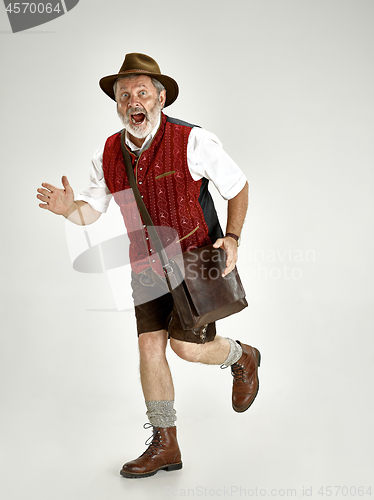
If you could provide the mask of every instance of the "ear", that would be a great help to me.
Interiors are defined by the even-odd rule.
[[[163,109],[166,101],[166,90],[162,90],[160,93],[159,97],[159,101],[162,107]]]

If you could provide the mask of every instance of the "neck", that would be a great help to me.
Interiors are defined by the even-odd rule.
[[[145,140],[145,138],[141,139],[135,137],[130,133],[129,132],[129,137],[132,143],[138,147],[141,148]]]

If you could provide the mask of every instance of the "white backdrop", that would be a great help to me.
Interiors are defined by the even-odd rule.
[[[322,498],[320,488],[330,486],[333,498],[369,497],[373,465],[373,280],[372,251],[373,173],[374,3],[370,0],[168,0],[133,2],[125,0],[82,0],[68,14],[30,31],[12,34],[4,7],[0,7],[1,92],[2,242],[0,389],[1,421],[1,498],[12,500],[155,499],[191,496],[229,497],[284,496]],[[108,279],[104,274],[81,274],[72,269],[63,219],[39,209],[35,191],[42,181],[58,185],[64,173],[77,193],[86,186],[93,151],[121,127],[112,101],[97,87],[100,77],[116,72],[128,52],[143,52],[157,59],[162,71],[179,81],[180,97],[167,111],[168,115],[195,123],[217,134],[227,151],[243,169],[251,184],[251,201],[240,248],[239,267],[251,307],[235,317],[222,321],[218,332],[257,346],[262,354],[259,397],[248,412],[236,415],[231,408],[231,378],[229,370],[188,364],[169,352],[176,390],[177,425],[185,468],[138,481],[123,480],[118,473],[123,463],[141,454],[148,433],[141,428],[146,419],[139,379],[135,325],[132,310],[117,311]],[[225,203],[217,201],[221,216],[225,217]]]

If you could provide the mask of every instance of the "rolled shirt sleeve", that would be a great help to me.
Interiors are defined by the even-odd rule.
[[[86,189],[80,192],[76,199],[81,200],[86,202],[96,210],[103,213],[107,211],[112,196],[105,182],[103,170],[103,158],[104,144],[101,147],[97,149],[93,156],[90,174],[90,182]]]
[[[191,131],[189,138],[187,149],[187,157],[189,169],[194,180],[198,180],[204,177],[213,182],[218,191],[225,200],[229,200],[235,197],[244,187],[247,181],[246,177],[240,168],[224,150],[222,144],[216,136],[202,128],[194,127]]]

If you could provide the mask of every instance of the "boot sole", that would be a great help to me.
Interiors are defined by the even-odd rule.
[[[182,469],[183,465],[181,461],[180,463],[170,464],[163,466],[162,466],[157,469],[156,470],[144,473],[135,473],[125,472],[121,470],[120,472],[121,476],[125,477],[126,478],[140,478],[147,477],[155,475],[158,471],[163,470],[167,471],[168,472]]]
[[[249,409],[255,400],[259,391],[259,379],[257,374],[258,381],[258,385],[257,390],[253,399],[244,409],[237,409],[233,406],[232,406],[235,412],[240,413],[242,413]],[[261,361],[261,354],[259,350],[255,348],[254,349],[258,355],[258,368],[260,367]]]

